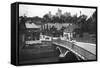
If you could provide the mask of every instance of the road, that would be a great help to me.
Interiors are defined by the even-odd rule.
[[[90,52],[94,54],[95,56],[96,54],[96,44],[87,43],[81,42],[75,42],[74,44]]]

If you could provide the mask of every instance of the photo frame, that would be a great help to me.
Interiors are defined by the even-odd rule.
[[[16,2],[11,4],[11,64],[18,66],[21,65],[29,65],[46,64],[65,63],[87,62],[93,61],[97,61],[97,7],[95,6],[88,6],[70,5],[55,4],[37,3],[18,2]]]

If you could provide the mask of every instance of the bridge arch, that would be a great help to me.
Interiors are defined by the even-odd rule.
[[[61,47],[57,46],[56,49],[58,49],[60,53],[59,57],[65,57],[66,55],[66,54],[70,51]]]

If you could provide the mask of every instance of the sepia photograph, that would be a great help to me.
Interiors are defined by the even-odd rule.
[[[97,9],[95,8],[89,7],[85,7],[61,6],[44,5],[32,4],[19,4],[19,8],[18,13],[19,11],[18,19],[19,17],[18,25],[18,29],[19,33],[18,40],[19,44],[18,47],[18,53],[19,59],[18,57],[19,64],[36,64],[55,63],[64,63],[77,62],[92,61],[96,61],[97,59]]]

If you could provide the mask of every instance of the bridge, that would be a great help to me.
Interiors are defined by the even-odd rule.
[[[96,60],[96,45],[94,44],[87,43],[79,42],[75,42],[60,40],[54,40],[52,43],[56,48],[57,49],[61,52],[60,53],[59,57],[64,57],[69,53],[67,52],[71,52],[70,51],[79,57],[83,60]],[[78,57],[78,59],[79,59],[79,58]]]

